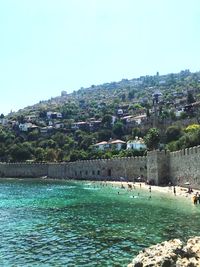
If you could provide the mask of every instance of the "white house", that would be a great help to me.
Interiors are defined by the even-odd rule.
[[[56,112],[48,111],[46,114],[48,119],[51,119],[62,118],[62,114],[58,112]]]
[[[62,118],[62,113],[58,112],[57,113],[57,118]]]
[[[32,126],[32,123],[20,123],[19,126],[20,131],[22,131],[27,132],[29,128],[33,127]]]
[[[4,126],[8,124],[8,119],[4,118],[1,118],[0,120],[0,124],[2,124]]]
[[[141,138],[136,137],[135,140],[129,141],[127,143],[127,149],[134,149],[138,150],[145,149],[147,148],[145,144],[143,139]]]
[[[94,145],[93,146],[98,150],[102,150],[102,151],[108,148],[109,148],[108,142],[104,141],[98,143]]]
[[[123,114],[123,109],[118,109],[117,111],[117,115],[121,116],[120,115],[122,116]]]
[[[64,128],[64,124],[60,122],[58,122],[54,124],[55,129],[57,129]]]
[[[145,121],[147,117],[146,114],[142,114],[144,115],[140,115],[136,116],[133,118],[135,122],[139,125],[144,121]]]
[[[125,144],[127,143],[121,140],[114,140],[109,142],[108,142],[112,149],[113,148],[117,150],[121,150],[122,149],[124,144]]]
[[[184,108],[180,108],[176,110],[175,113],[176,117],[180,117],[183,112],[184,112]]]
[[[94,145],[93,146],[98,150],[103,150],[101,151],[105,150],[110,149],[120,150],[122,149],[124,144],[125,144],[127,143],[121,140],[111,140],[107,142],[105,141],[103,141]]]
[[[38,129],[38,126],[35,125],[31,123],[25,122],[27,123],[20,123],[19,126],[20,131],[27,132],[33,130]]]

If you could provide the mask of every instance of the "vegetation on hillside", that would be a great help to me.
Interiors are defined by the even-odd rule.
[[[188,70],[175,74],[148,76],[143,76],[137,79],[128,80],[124,79],[119,82],[106,83],[98,86],[93,85],[89,88],[83,88],[70,94],[63,92],[60,97],[53,98],[47,101],[42,101],[35,105],[5,116],[1,113],[0,120],[1,124],[0,129],[0,160],[13,162],[20,161],[74,161],[78,160],[133,156],[145,155],[146,150],[135,150],[131,149],[127,150],[125,145],[120,151],[113,147],[109,149],[101,150],[95,149],[94,144],[104,141],[114,140],[119,139],[125,142],[132,140],[137,136],[144,139],[148,149],[168,149],[172,151],[197,145],[200,145],[200,128],[199,124],[200,120],[199,102],[200,98],[200,72],[192,73]]]

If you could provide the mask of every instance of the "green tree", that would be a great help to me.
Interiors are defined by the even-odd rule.
[[[142,133],[140,128],[135,127],[134,129],[133,127],[132,134],[132,138],[135,139],[136,135],[138,137],[142,137]]]
[[[6,146],[2,143],[0,143],[0,160],[3,161],[7,159]]]
[[[70,157],[70,161],[84,160],[88,158],[88,153],[86,151],[82,150],[75,150],[71,152]]]
[[[28,134],[28,139],[29,141],[33,141],[38,140],[39,136],[40,135],[38,130],[35,130],[29,133]]]
[[[193,96],[192,92],[188,92],[187,99],[187,103],[190,104],[195,102],[194,96]]]
[[[62,148],[67,142],[67,135],[63,134],[64,133],[57,132],[56,134],[52,136],[52,140],[56,143],[58,147]]]
[[[123,136],[125,132],[124,125],[122,122],[119,121],[115,123],[113,127],[113,134],[118,138],[122,138],[122,136]]]
[[[129,101],[130,100],[134,99],[135,95],[135,90],[133,89],[129,91],[128,96]]]
[[[133,104],[133,109],[135,110],[139,110],[144,108],[138,103],[134,103],[136,104]]]
[[[41,162],[45,160],[45,150],[43,148],[39,147],[38,146],[35,150],[34,155],[35,155],[35,159],[37,162]]]
[[[156,128],[151,128],[148,132],[144,138],[145,144],[146,144],[148,149],[153,150],[153,149],[157,149],[160,141],[160,133],[158,129]]]
[[[5,142],[7,138],[7,133],[5,131],[1,130],[0,133],[0,142]]]
[[[187,133],[194,132],[195,132],[199,130],[200,129],[200,125],[198,124],[192,124],[188,126],[183,130]]]
[[[112,131],[110,130],[105,130],[107,129],[103,130],[100,130],[98,133],[98,140],[101,141],[106,141],[110,139],[112,135]]]
[[[88,149],[93,143],[94,138],[92,136],[86,135],[85,135],[81,143],[80,144],[80,148],[84,150],[88,150]]]
[[[26,143],[21,143],[23,144],[14,144],[10,151],[10,155],[11,155],[13,161],[17,162],[24,161],[32,159],[32,155],[30,146]]]
[[[45,160],[49,162],[54,162],[58,159],[57,158],[56,150],[51,148],[49,149],[47,149],[45,157]]]
[[[111,129],[112,127],[112,116],[109,114],[105,114],[102,119],[102,123],[105,128]]]
[[[178,126],[171,126],[169,127],[168,127],[165,133],[166,135],[166,142],[168,143],[172,141],[178,140],[182,135],[183,133],[182,134],[182,129]]]

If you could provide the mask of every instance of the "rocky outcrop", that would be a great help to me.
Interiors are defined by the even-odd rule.
[[[141,251],[138,255],[127,267],[200,267],[200,237],[193,237],[188,240],[186,244],[178,239],[167,241],[161,243],[150,247]]]

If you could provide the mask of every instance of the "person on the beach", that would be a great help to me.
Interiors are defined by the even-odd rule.
[[[189,185],[187,193],[191,194],[193,191],[193,190]]]
[[[196,194],[192,196],[192,200],[194,205],[198,204],[197,203],[197,198]]]
[[[200,196],[199,192],[196,192],[197,203],[199,203],[200,205]]]
[[[176,195],[176,187],[174,185],[173,190],[175,197]]]

